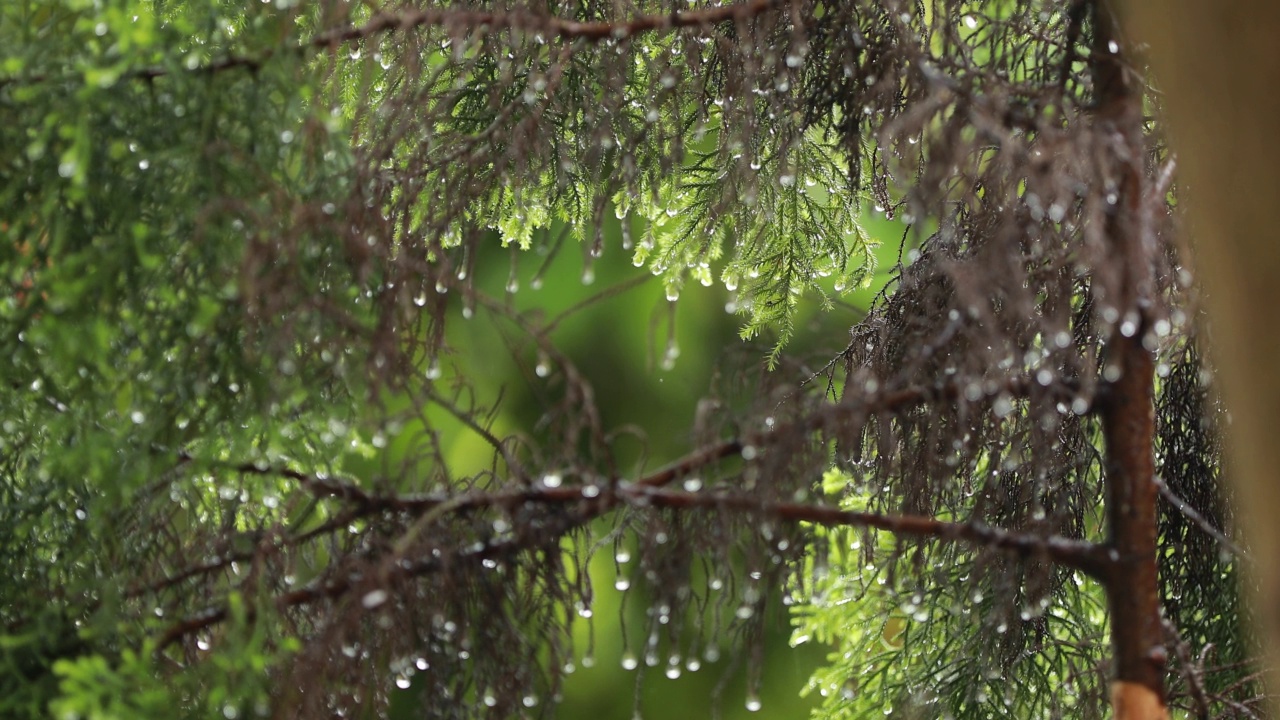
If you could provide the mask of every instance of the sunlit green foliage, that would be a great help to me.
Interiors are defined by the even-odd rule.
[[[906,718],[934,717],[940,710],[947,718],[1020,717],[1094,717],[1106,688],[1107,670],[1099,662],[1107,645],[1106,602],[1097,583],[1071,571],[1054,573],[1047,593],[1037,599],[1005,586],[1006,580],[963,549],[936,554],[923,575],[934,582],[920,583],[910,580],[919,558],[912,553],[896,554],[893,536],[872,531],[816,528],[825,550],[809,560],[805,572],[815,578],[795,606],[792,644],[817,642],[832,646],[827,665],[814,674],[805,692],[822,696],[821,718],[861,719],[877,714]],[[867,498],[848,493],[854,479],[833,470],[824,479],[824,491],[846,509],[864,509]],[[1063,692],[1063,688],[1087,689],[1086,698]],[[1017,562],[1001,570],[1018,572]],[[994,657],[988,644],[1000,645]]]

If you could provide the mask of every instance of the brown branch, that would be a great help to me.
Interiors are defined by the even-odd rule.
[[[1160,476],[1156,474],[1154,478],[1159,494],[1195,526],[1237,557],[1247,561],[1251,559],[1245,551],[1222,531],[1215,526],[1187,502],[1174,492]]]
[[[726,458],[739,455],[744,446],[740,439],[731,439],[699,450],[657,471],[638,480],[634,484],[638,486],[656,488],[664,486],[691,473],[700,468]]]
[[[830,527],[864,527],[883,530],[899,535],[944,541],[952,541],[1009,551],[1022,556],[1040,556],[1062,565],[1099,578],[1111,562],[1105,547],[1095,543],[1056,536],[1044,537],[1013,532],[979,523],[950,522],[920,515],[894,515],[871,512],[844,510],[830,506],[783,502],[765,503],[747,496],[718,493],[695,493],[631,485],[618,490],[619,495],[633,506],[742,511],[786,522],[807,522]]]
[[[360,506],[376,505],[379,499],[354,484],[318,474],[310,475],[288,467],[276,467],[251,463],[234,464],[217,461],[201,460],[184,451],[178,454],[178,465],[196,463],[218,469],[253,475],[276,475],[294,480],[317,497],[326,498],[334,498],[350,501]]]
[[[391,32],[427,27],[465,28],[473,32],[497,29],[507,29],[546,34],[564,40],[602,41],[608,39],[621,39],[651,32],[700,27],[753,17],[783,4],[784,0],[750,0],[744,3],[704,9],[642,16],[620,21],[581,21],[520,11],[498,12],[452,9],[418,9],[379,13],[363,24],[343,27],[320,33],[289,49],[295,51],[329,48]],[[259,70],[277,53],[269,49],[256,57],[231,56],[188,70],[196,74],[211,74],[234,69]],[[138,80],[152,80],[170,75],[173,71],[169,68],[156,66],[127,73],[123,77]],[[0,78],[0,86],[46,82],[54,78],[46,74],[23,77]]]
[[[443,501],[438,498],[403,501],[459,513],[486,507],[506,507],[523,504],[578,505],[577,511],[548,532],[553,540],[620,505],[631,507],[745,512],[790,523],[808,522],[831,527],[867,527],[912,537],[959,542],[1007,551],[1025,557],[1040,557],[1099,578],[1113,563],[1103,545],[1060,537],[1042,537],[1018,533],[977,523],[955,523],[917,515],[896,515],[844,510],[828,506],[780,502],[762,502],[748,496],[719,493],[682,492],[640,482],[621,484],[611,490],[597,486],[539,487],[508,492],[476,493]],[[277,596],[275,606],[282,609],[339,597],[351,589],[354,581],[347,577],[337,577]],[[156,643],[158,652],[184,636],[226,620],[226,606],[213,606],[168,628]],[[479,549],[456,552],[455,560],[491,559],[538,548],[520,537],[483,544]],[[434,556],[411,563],[395,563],[390,573],[398,578],[410,578],[434,572],[443,567],[444,559]],[[679,478],[674,466],[648,478]]]
[[[897,389],[887,389],[824,406],[800,423],[779,427],[772,433],[783,433],[788,429],[809,432],[817,430],[834,421],[843,421],[855,416],[867,416],[899,410],[937,400],[956,400],[962,396],[963,387],[956,381],[930,387],[914,386]],[[1079,383],[1069,378],[1058,378],[1050,387],[1042,388],[1034,379],[1026,377],[1012,377],[1007,379],[991,392],[984,391],[984,396],[1006,393],[1016,398],[1028,398],[1035,389],[1050,390],[1060,395],[1063,400],[1074,400],[1080,392]],[[1091,401],[1089,412],[1094,409]]]
[[[583,504],[577,517],[567,519],[560,527],[544,528],[542,541],[519,536],[503,540],[484,543],[479,548],[460,550],[451,558],[433,556],[410,563],[397,563],[389,574],[399,578],[409,578],[425,575],[461,561],[495,559],[541,549],[548,545],[554,545],[566,533],[594,519],[599,513],[591,505]],[[338,597],[352,589],[356,580],[351,575],[317,580],[306,587],[278,595],[273,604],[280,610]],[[211,606],[170,626],[157,639],[154,652],[160,654],[170,645],[184,637],[225,621],[230,616],[226,603]],[[539,495],[544,499],[561,501],[571,496],[575,499],[584,498],[581,488],[548,489]],[[256,610],[249,606],[246,610],[249,618],[256,617]]]
[[[401,31],[427,26],[464,26],[472,29],[487,28],[504,28],[543,33],[567,40],[581,39],[597,41],[610,38],[621,39],[648,32],[710,25],[752,17],[782,4],[781,0],[750,0],[749,2],[705,9],[641,16],[622,22],[600,21],[585,22],[527,12],[493,12],[447,9],[411,10],[379,13],[362,25],[343,28],[316,36],[308,44],[319,47],[353,41],[392,31]]]
[[[491,431],[477,422],[471,413],[466,412],[431,389],[427,389],[424,394],[426,398],[440,407],[481,438],[488,444],[500,455],[507,466],[508,471],[514,474],[517,479],[522,480],[528,477],[522,465],[512,452],[506,448],[505,442],[493,435]]]
[[[1120,32],[1115,0],[1091,0],[1094,58],[1091,64],[1096,102],[1095,133],[1109,140],[1102,173],[1115,173],[1118,181],[1116,209],[1106,217],[1104,227],[1109,253],[1119,272],[1116,288],[1091,287],[1112,293],[1105,300],[1115,305],[1124,317],[1133,315],[1128,332],[1117,327],[1105,344],[1109,363],[1120,371],[1119,377],[1106,381],[1104,398],[1098,407],[1105,450],[1106,510],[1110,544],[1117,556],[1103,583],[1108,603],[1114,675],[1113,711],[1120,720],[1167,719],[1165,678],[1167,658],[1164,652],[1159,575],[1158,497],[1153,448],[1155,444],[1155,361],[1141,340],[1151,319],[1145,307],[1155,298],[1154,253],[1150,240],[1150,218],[1145,214],[1144,199],[1149,185],[1143,162],[1146,146],[1142,124],[1144,97],[1126,58],[1127,44]]]
[[[1099,578],[1116,562],[1097,544],[1060,537],[1041,537],[1016,533],[975,523],[953,523],[922,516],[879,514],[792,503],[764,503],[749,497],[710,493],[691,493],[668,490],[664,487],[707,466],[740,454],[745,447],[767,445],[770,438],[817,430],[833,420],[859,413],[867,415],[897,410],[936,399],[954,399],[961,393],[958,385],[948,384],[930,388],[918,386],[869,394],[824,407],[807,418],[760,435],[726,440],[703,448],[634,481],[559,487],[529,486],[507,491],[411,495],[372,495],[348,483],[314,477],[288,468],[262,468],[248,463],[230,467],[243,473],[277,474],[294,479],[317,495],[345,499],[356,505],[344,517],[345,521],[386,511],[456,515],[488,508],[510,508],[528,504],[567,506],[577,502],[577,513],[562,527],[561,534],[592,520],[622,504],[635,507],[662,507],[757,512],[786,522],[809,522],[830,526],[870,527],[903,535],[996,548],[1026,556],[1039,556]],[[347,580],[333,580],[278,596],[276,605],[283,608],[339,596],[352,586]],[[226,619],[226,609],[214,606],[169,628],[159,639],[158,651],[186,635]],[[458,556],[487,558],[494,547],[509,553],[530,548],[505,540]],[[427,573],[439,567],[438,558],[400,568],[395,572],[405,578]],[[1021,397],[1029,393],[1035,381],[1014,377],[999,389]],[[1074,385],[1062,384],[1062,393],[1074,393]]]
[[[1211,716],[1211,712],[1204,682],[1203,656],[1200,663],[1192,660],[1189,646],[1174,623],[1166,618],[1161,620],[1169,643],[1173,647],[1179,662],[1179,670],[1187,686],[1190,698],[1194,704],[1197,720],[1208,720]]]

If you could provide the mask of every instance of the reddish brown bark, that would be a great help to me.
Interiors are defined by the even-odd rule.
[[[1108,381],[1098,408],[1105,440],[1110,559],[1104,582],[1109,605],[1115,680],[1112,694],[1115,717],[1119,720],[1154,720],[1167,718],[1164,693],[1165,655],[1160,609],[1157,557],[1157,500],[1160,494],[1155,480],[1154,359],[1141,341],[1147,325],[1144,309],[1153,287],[1153,262],[1144,235],[1144,147],[1141,90],[1124,57],[1118,23],[1110,3],[1100,0],[1094,6],[1093,70],[1098,100],[1096,120],[1101,137],[1113,138],[1111,150],[1120,197],[1106,225],[1113,256],[1121,269],[1122,284],[1104,301],[1116,307],[1122,318],[1107,347]]]
[[[1112,559],[1104,580],[1109,604],[1116,681],[1137,684],[1150,690],[1162,705],[1165,668],[1156,557],[1156,501],[1159,493],[1154,478],[1153,360],[1136,337],[1118,337],[1111,347],[1123,375],[1111,385],[1100,409],[1107,452],[1108,513]]]

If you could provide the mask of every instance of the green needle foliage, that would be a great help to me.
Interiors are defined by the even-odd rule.
[[[1141,687],[1186,716],[1258,717],[1253,649],[1240,633],[1235,587],[1242,558],[1219,487],[1221,416],[1196,332],[1197,292],[1182,249],[1157,104],[1106,3],[1083,0],[795,0],[500,3],[392,0],[8,0],[0,5],[0,704],[4,718],[546,717],[564,701],[587,634],[614,621],[595,614],[600,560],[612,553],[620,591],[642,607],[623,625],[624,667],[661,667],[671,679],[729,655],[746,662],[748,711],[758,711],[765,628],[780,620],[833,650],[811,681],[820,717],[1104,717],[1111,679]],[[523,275],[539,288],[567,248],[581,249],[585,285],[616,255],[660,281],[669,311],[719,282],[748,351],[728,353],[693,416],[629,425],[601,397],[630,380],[583,368],[608,347],[572,348],[563,324],[637,285],[626,280],[554,317],[517,295]],[[1149,532],[1157,552],[1116,546],[1115,488],[1129,476],[1111,440],[1155,414],[1138,456],[1157,458]],[[795,343],[811,302],[828,310],[874,281],[879,215],[910,226],[891,277],[852,332],[824,332],[818,359]],[[1121,572],[1159,564],[1139,648],[1110,617],[1129,588]],[[1117,409],[1114,400],[1146,359],[1154,401]],[[680,448],[645,453],[676,426]],[[1129,677],[1136,655],[1157,671]]]

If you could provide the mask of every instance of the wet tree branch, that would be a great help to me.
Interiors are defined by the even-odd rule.
[[[621,39],[648,32],[710,25],[753,17],[783,4],[781,0],[751,0],[743,3],[690,11],[678,11],[668,14],[639,16],[625,21],[595,21],[585,22],[524,12],[491,12],[449,9],[418,9],[380,13],[362,25],[338,29],[315,37],[309,44],[317,47],[354,41],[393,31],[402,31],[427,26],[461,27],[474,29],[487,28],[505,28],[544,33],[568,40],[580,39],[598,41],[610,38]]]
[[[622,39],[648,33],[706,26],[753,17],[784,4],[785,0],[749,0],[748,2],[698,10],[678,11],[668,14],[644,15],[617,21],[581,21],[523,11],[496,12],[448,8],[414,9],[378,13],[363,24],[347,26],[322,32],[289,49],[299,52],[314,49],[330,48],[392,32],[402,32],[425,27],[441,27],[478,32],[506,29],[545,34],[566,41],[580,40],[598,43],[607,39]],[[196,74],[212,74],[234,69],[259,70],[278,53],[269,51],[255,57],[231,56],[188,70]],[[173,74],[173,69],[164,67],[149,67],[125,75],[133,80],[152,80]],[[0,78],[0,88],[12,85],[45,82],[56,78],[46,75],[35,75],[22,78]]]
[[[955,399],[961,391],[958,385],[950,384],[937,387],[913,387],[869,393],[824,407],[800,421],[758,436],[728,439],[699,449],[630,483],[617,479],[607,483],[558,487],[530,486],[495,492],[404,494],[371,494],[354,483],[325,475],[305,473],[291,468],[244,463],[221,466],[234,472],[253,475],[274,475],[291,479],[319,499],[338,499],[348,507],[331,520],[306,533],[288,539],[271,550],[296,546],[352,521],[389,511],[420,517],[429,513],[457,515],[496,507],[513,508],[525,504],[584,504],[588,511],[577,524],[596,518],[619,503],[636,506],[654,505],[677,508],[753,511],[784,521],[874,528],[914,537],[929,537],[992,547],[1027,555],[1041,554],[1058,563],[1097,576],[1107,561],[1093,544],[1065,539],[1026,536],[978,524],[948,523],[920,516],[894,516],[846,511],[828,507],[798,504],[762,504],[750,498],[711,494],[676,493],[662,488],[719,462],[739,456],[746,446],[767,447],[772,439],[818,430],[835,419],[846,419],[852,413],[870,415],[903,409],[936,399]],[[186,569],[144,587],[129,590],[128,597],[136,597],[225,569],[233,562],[250,560],[256,551],[233,553]],[[1032,381],[1016,377],[998,389],[1020,398],[1030,392]],[[501,452],[502,442],[485,431],[486,439]],[[1075,392],[1073,385],[1062,386],[1064,396]],[[194,458],[184,454],[179,462],[194,462]],[[226,616],[220,615],[207,624],[219,622]]]
[[[1095,577],[1100,576],[1109,561],[1104,547],[1095,543],[1059,537],[1047,537],[1012,532],[980,523],[949,522],[926,516],[885,514],[872,512],[844,510],[831,506],[781,502],[770,503],[746,496],[718,493],[698,493],[630,486],[617,492],[633,506],[746,512],[784,522],[806,522],[829,527],[863,527],[887,531],[897,535],[956,542],[1008,551],[1022,556],[1041,556],[1063,566],[1078,570]]]
[[[451,559],[452,563],[501,558],[556,543],[561,536],[618,507],[739,512],[789,523],[807,522],[830,527],[866,527],[911,537],[956,542],[1002,550],[1024,557],[1040,557],[1099,578],[1104,575],[1111,562],[1104,546],[1085,541],[1017,533],[979,523],[946,522],[931,517],[842,510],[831,506],[781,502],[763,502],[753,497],[724,493],[679,492],[652,483],[624,483],[610,490],[595,486],[537,487],[515,491],[469,494],[446,499],[436,497],[403,500],[411,506],[457,514],[485,508],[537,505],[577,506],[554,527],[540,529],[541,539],[522,536],[484,543],[475,549],[460,550]],[[284,609],[342,596],[355,587],[355,578],[338,576],[277,596],[275,606]],[[158,651],[185,636],[224,621],[229,616],[226,606],[213,606],[170,627],[157,642]],[[435,556],[414,561],[393,563],[389,578],[404,579],[439,571],[447,560]],[[660,471],[665,476],[672,470]]]
[[[1160,495],[1193,524],[1238,558],[1249,560],[1248,553],[1223,532],[1216,527],[1193,507],[1172,490],[1164,480],[1157,475],[1155,481]]]

